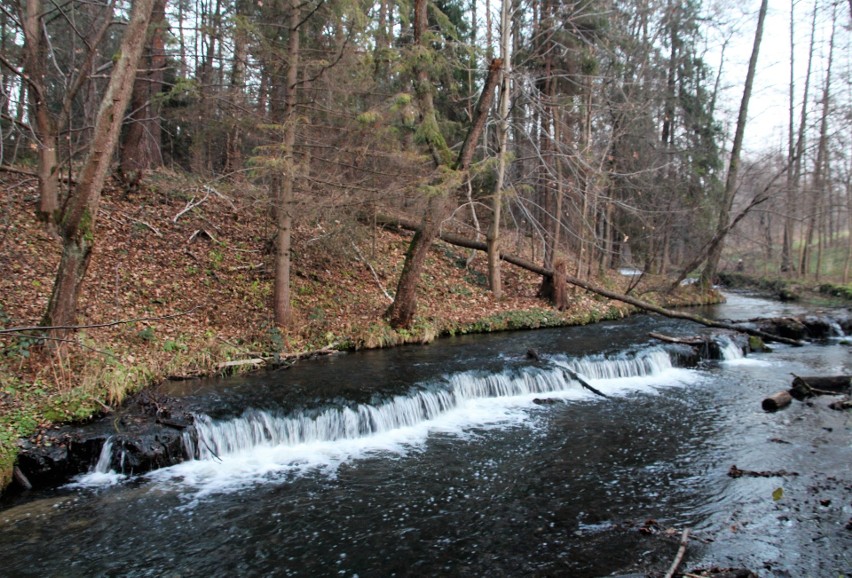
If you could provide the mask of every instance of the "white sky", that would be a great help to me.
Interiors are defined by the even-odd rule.
[[[769,5],[750,107],[744,149],[745,155],[758,155],[769,150],[786,150],[788,124],[790,61],[790,2],[774,0]],[[757,21],[758,0],[746,0],[732,17],[734,34],[726,51],[723,72],[723,92],[720,112],[724,112],[727,133],[733,135]],[[850,18],[848,6],[844,1],[838,5],[834,61],[832,75],[838,98],[848,100],[850,90],[843,90],[841,79],[844,74],[849,79],[850,63]],[[801,103],[808,53],[813,5],[813,0],[799,0],[795,8],[795,36],[796,102]],[[830,32],[830,5],[822,0],[817,21],[817,37],[809,96],[811,107],[821,98],[824,83]],[[707,61],[710,66],[719,67],[721,42],[709,47]],[[721,38],[721,31],[713,30],[714,37]],[[797,110],[796,121],[800,118]]]

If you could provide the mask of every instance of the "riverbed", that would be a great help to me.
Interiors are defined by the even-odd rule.
[[[683,568],[746,567],[763,576],[833,576],[852,575],[852,416],[827,408],[827,398],[794,405],[774,414],[761,410],[762,398],[789,386],[791,375],[852,374],[849,344],[840,338],[799,348],[784,346],[745,357],[729,346],[725,358],[682,368],[647,335],[652,331],[678,336],[705,332],[694,324],[639,314],[626,320],[590,326],[443,339],[431,345],[362,352],[301,363],[288,370],[234,378],[165,384],[163,392],[180,398],[195,412],[204,431],[186,447],[196,460],[142,475],[122,471],[120,461],[103,463],[70,485],[21,497],[0,509],[0,576],[594,576],[665,571],[675,556],[682,529],[691,530]],[[803,313],[803,308],[733,294],[727,303],[703,312],[730,319]],[[731,478],[731,466],[778,475]],[[565,369],[584,375],[606,398],[583,388]],[[541,361],[529,360],[528,350],[536,350]]]

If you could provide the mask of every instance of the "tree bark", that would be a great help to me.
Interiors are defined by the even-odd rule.
[[[117,143],[122,120],[129,101],[137,66],[145,39],[146,30],[151,17],[154,0],[135,0],[130,20],[123,35],[120,51],[101,104],[95,125],[93,141],[75,187],[67,201],[60,221],[63,251],[50,300],[43,321],[44,325],[55,326],[72,325],[76,314],[80,288],[88,266],[95,241],[95,225],[103,184]]]
[[[144,57],[146,71],[136,77],[131,98],[129,120],[121,153],[121,170],[127,174],[156,167],[162,164],[161,143],[161,126],[158,112],[152,99],[161,89],[163,81],[163,70],[166,64],[164,39],[166,23],[165,14],[166,0],[155,0],[147,42],[148,48]]]
[[[499,258],[503,195],[507,165],[508,149],[509,112],[511,83],[511,23],[509,11],[510,0],[501,0],[501,53],[502,65],[497,129],[498,153],[498,166],[492,201],[492,221],[486,235],[487,247],[488,279],[490,288],[495,299],[500,299],[502,295],[502,278]]]
[[[285,106],[283,154],[287,162],[285,172],[281,177],[281,185],[277,188],[274,203],[275,220],[277,233],[276,241],[274,291],[273,304],[275,324],[284,328],[290,323],[292,311],[290,301],[290,279],[293,190],[296,170],[295,151],[296,132],[295,97],[297,88],[300,51],[299,29],[301,13],[299,0],[290,0],[290,14],[288,48],[288,70],[284,94]]]
[[[22,15],[22,26],[24,34],[24,60],[25,80],[28,85],[28,97],[30,113],[33,121],[38,156],[37,171],[39,182],[39,204],[37,213],[39,218],[52,225],[55,221],[59,205],[58,197],[59,185],[57,145],[55,125],[49,111],[44,87],[45,67],[47,62],[46,45],[42,25],[42,0],[29,0]]]
[[[792,402],[792,396],[787,390],[783,390],[765,398],[762,402],[762,408],[766,411],[777,411],[777,410],[787,406]]]

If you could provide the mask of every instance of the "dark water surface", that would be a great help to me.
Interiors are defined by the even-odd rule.
[[[852,373],[849,346],[840,341],[709,363],[691,371],[659,365],[649,331],[683,335],[702,331],[693,325],[646,315],[618,322],[585,327],[448,339],[429,346],[359,353],[300,364],[287,371],[225,380],[171,384],[169,394],[186,396],[195,410],[208,416],[216,434],[239,436],[239,424],[256,427],[258,417],[280,424],[307,423],[324,432],[360,412],[375,431],[352,436],[305,438],[290,444],[251,444],[239,451],[217,450],[209,457],[143,476],[120,477],[114,485],[97,485],[95,477],[81,480],[89,485],[62,488],[0,511],[0,576],[598,576],[649,568],[666,571],[677,548],[677,536],[647,535],[638,528],[652,519],[662,528],[691,528],[693,536],[684,566],[748,566],[763,576],[833,576],[852,574],[852,531],[843,528],[852,515],[852,422],[849,412],[829,411],[822,400],[769,415],[760,409],[760,399],[788,386],[791,375]],[[644,359],[646,374],[590,381],[613,397],[604,400],[573,384],[545,382],[553,376],[530,369],[524,353],[531,347],[553,362],[582,368],[622,366]],[[711,313],[720,317],[745,318],[791,312],[770,302],[735,296]],[[453,390],[453,403],[432,418],[382,430],[392,411],[405,413],[411,400],[421,409]],[[548,389],[503,395],[467,395],[485,382],[498,389],[532,374]],[[786,470],[799,476],[730,479],[726,474],[732,464],[747,470]]]

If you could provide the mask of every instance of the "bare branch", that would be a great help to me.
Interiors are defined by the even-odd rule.
[[[119,320],[97,324],[75,325],[15,327],[10,328],[0,329],[0,335],[23,332],[63,330],[73,330],[108,327],[136,322],[161,321],[193,314],[201,305],[197,305],[189,310],[183,312],[161,316],[136,318],[124,320]]]

